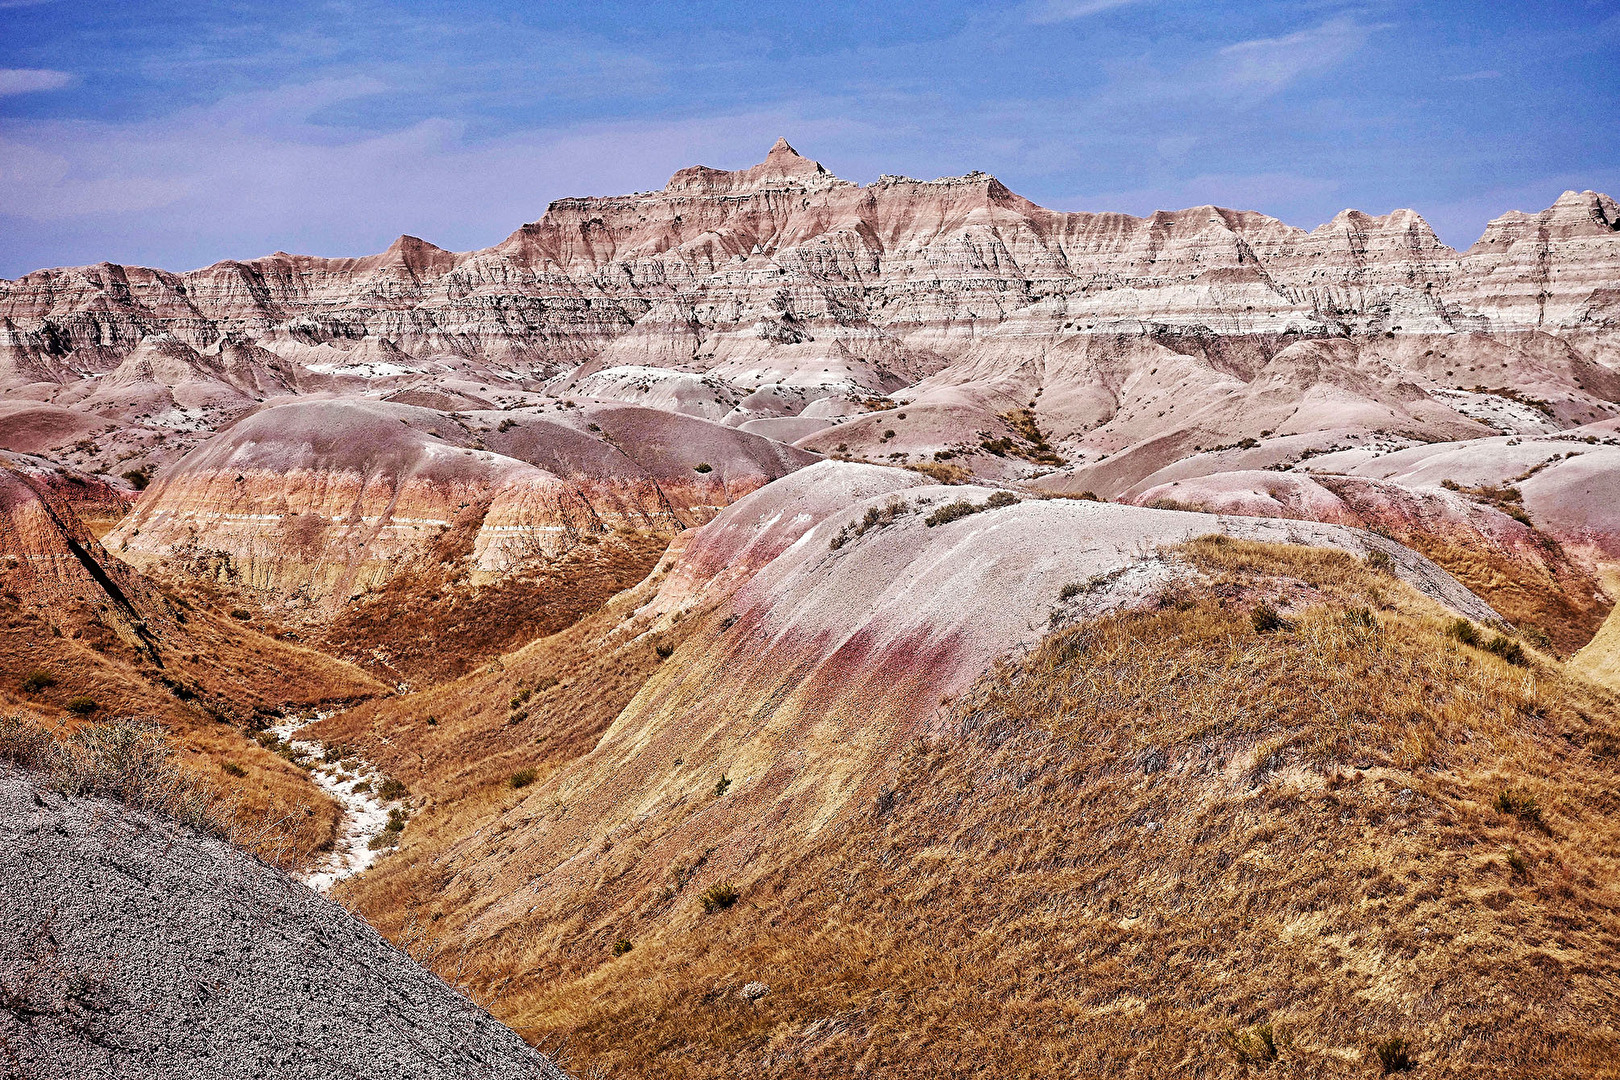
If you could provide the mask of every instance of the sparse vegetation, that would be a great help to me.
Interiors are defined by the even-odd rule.
[[[1412,1055],[1410,1046],[1406,1039],[1396,1036],[1381,1040],[1374,1045],[1374,1053],[1380,1064],[1383,1075],[1387,1076],[1395,1073],[1410,1071],[1418,1064]]]
[[[1250,611],[1250,621],[1253,628],[1257,633],[1271,633],[1285,628],[1289,625],[1270,604],[1262,602],[1254,606]]]
[[[20,681],[19,687],[22,693],[32,695],[57,684],[57,679],[50,671],[42,669],[33,669],[26,673]]]
[[[49,787],[65,795],[114,798],[134,808],[169,817],[214,836],[230,837],[234,829],[234,815],[207,785],[177,762],[167,737],[155,723],[136,720],[117,720],[85,726],[60,739],[26,717],[0,717],[0,759],[44,776]]]
[[[937,509],[925,519],[925,523],[929,528],[955,521],[979,512],[1011,506],[1021,501],[1017,495],[1009,491],[996,491],[982,504],[976,505],[966,500],[958,500]]]
[[[97,711],[100,707],[99,703],[92,697],[85,695],[79,695],[71,698],[65,703],[65,707],[68,711],[80,716],[87,716]]]
[[[227,761],[221,764],[221,770],[228,775],[237,778],[245,778],[247,774],[246,770],[234,762]]]
[[[712,465],[705,462],[694,465],[694,471],[700,474],[706,474],[712,471]]]
[[[699,899],[706,913],[712,913],[732,907],[740,897],[739,892],[728,882],[721,882],[711,886],[702,893]]]
[[[379,799],[384,802],[393,802],[406,797],[409,793],[405,783],[394,777],[386,777],[376,788],[376,793]]]
[[[614,957],[619,957],[624,955],[631,951],[633,947],[632,942],[626,938],[619,938],[614,943],[611,950]]]
[[[523,768],[512,774],[508,779],[509,786],[514,789],[522,789],[534,783],[538,777],[538,771],[533,768]]]
[[[1505,788],[1498,793],[1493,805],[1499,812],[1516,817],[1524,821],[1541,825],[1541,811],[1538,801],[1534,795],[1520,788]]]
[[[858,539],[871,531],[889,526],[912,510],[910,504],[904,500],[892,500],[881,508],[870,506],[860,521],[847,524],[829,540],[829,549],[837,550],[853,539]]]
[[[723,775],[716,783],[714,787],[714,796],[717,798],[724,795],[731,785],[731,780],[726,776]]]
[[[1241,1031],[1229,1029],[1223,1034],[1223,1040],[1238,1062],[1245,1065],[1267,1065],[1277,1062],[1287,1040],[1286,1033],[1271,1022],[1263,1022]]]

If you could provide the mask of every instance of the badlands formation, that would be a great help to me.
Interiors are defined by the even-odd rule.
[[[1237,1074],[1279,1063],[1319,1075],[1618,1075],[1620,708],[1620,205],[1573,190],[1540,212],[1503,214],[1464,252],[1445,246],[1415,212],[1344,213],[1308,233],[1256,212],[1203,207],[1147,216],[1046,211],[986,175],[850,184],[779,142],[749,170],[682,169],[659,192],[560,200],[492,249],[454,254],[407,235],[381,254],[343,260],[279,254],[180,273],[111,264],[39,271],[0,285],[0,614],[7,666],[0,707],[76,746],[109,717],[160,722],[182,766],[239,817],[243,872],[180,825],[83,826],[99,812],[20,773],[0,775],[0,828],[90,837],[71,850],[47,836],[27,856],[89,876],[137,842],[144,873],[205,907],[211,889],[272,898],[278,938],[325,941],[347,993],[264,991],[258,966],[221,1001],[352,1028],[379,1048],[354,1075],[420,1055],[459,1075],[515,1051],[455,990],[573,1068],[623,1076]],[[334,896],[455,989],[394,954],[286,877],[326,864],[361,794],[389,812],[361,873],[330,886]],[[96,1040],[8,989],[0,1059],[26,1071],[43,1038],[93,1057]],[[353,965],[382,994],[464,1033],[404,1047]],[[175,1069],[174,1046],[119,1027],[116,1067]],[[326,1047],[290,1025],[253,1045],[260,1056]],[[220,953],[223,921],[193,944],[163,939],[181,965]],[[50,906],[20,869],[4,880],[8,904]],[[180,830],[154,849],[142,829]]]

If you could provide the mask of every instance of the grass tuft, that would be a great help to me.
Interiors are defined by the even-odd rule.
[[[1418,1064],[1413,1056],[1410,1044],[1402,1037],[1396,1036],[1379,1041],[1374,1047],[1374,1052],[1381,1066],[1382,1074],[1386,1076],[1399,1072],[1411,1071]]]
[[[721,882],[711,886],[700,895],[699,899],[706,913],[712,913],[732,907],[739,899],[740,895],[736,888],[728,882]]]

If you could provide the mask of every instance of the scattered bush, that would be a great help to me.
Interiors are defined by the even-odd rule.
[[[1509,848],[1506,854],[1506,860],[1515,879],[1523,880],[1528,878],[1528,863],[1523,854],[1514,848]]]
[[[1066,601],[1072,599],[1085,591],[1085,587],[1081,584],[1076,582],[1072,582],[1063,586],[1059,594],[1060,600]]]
[[[616,957],[622,956],[629,952],[633,947],[631,941],[626,938],[620,938],[613,943],[612,950],[612,955]]]
[[[20,690],[26,694],[33,694],[57,684],[55,676],[47,670],[41,669],[33,669],[25,674],[20,683]]]
[[[835,551],[852,539],[858,539],[870,531],[888,526],[910,510],[910,504],[903,500],[893,500],[883,508],[869,507],[861,520],[844,526],[829,542],[829,548]]]
[[[385,802],[396,801],[408,795],[408,789],[403,782],[393,777],[387,777],[380,782],[376,789],[379,799]]]
[[[521,789],[533,784],[538,777],[537,769],[532,768],[525,768],[517,771],[509,777],[508,784],[514,789]]]
[[[1553,652],[1553,644],[1549,636],[1544,629],[1533,624],[1525,624],[1520,627],[1520,633],[1524,640],[1534,647],[1545,652]]]
[[[408,820],[405,812],[398,808],[391,808],[389,812],[388,820],[384,828],[384,832],[395,833],[402,833]]]
[[[1516,666],[1524,666],[1528,664],[1529,660],[1520,643],[1504,635],[1498,634],[1493,637],[1489,643],[1484,646],[1485,650],[1497,656],[1506,662]]]
[[[147,472],[140,470],[130,470],[122,473],[122,478],[129,482],[136,491],[143,491],[150,483],[150,477]]]
[[[1365,562],[1366,566],[1375,573],[1394,574],[1394,561],[1388,553],[1380,550],[1373,550],[1366,555]]]
[[[98,796],[116,799],[132,807],[169,817],[211,835],[228,838],[233,829],[232,814],[218,804],[212,791],[192,773],[177,764],[162,729],[150,721],[118,720],[84,726],[65,739],[59,739],[22,716],[0,717],[0,759],[44,776],[51,789],[68,796]]]
[[[729,777],[723,775],[715,785],[714,790],[715,797],[719,797],[725,794],[731,785]]]
[[[740,894],[731,884],[722,882],[711,886],[701,894],[700,900],[706,913],[711,913],[731,907],[739,900]]]
[[[246,770],[234,762],[226,762],[221,765],[222,770],[228,775],[237,778],[245,778],[247,774]]]
[[[1241,1032],[1229,1028],[1224,1035],[1223,1040],[1241,1064],[1250,1065],[1264,1065],[1276,1062],[1287,1043],[1287,1036],[1280,1027],[1266,1021]]]
[[[665,640],[659,640],[654,643],[653,648],[657,658],[661,661],[666,660],[673,654],[675,647],[673,644]]]
[[[1415,1067],[1417,1061],[1412,1057],[1410,1044],[1403,1038],[1397,1036],[1382,1040],[1374,1046],[1374,1052],[1380,1063],[1383,1075],[1409,1071]]]
[[[712,471],[712,466],[708,463],[704,462],[694,466],[694,471],[700,474],[706,474]]]
[[[510,418],[504,418],[498,426],[497,430],[503,433],[512,429],[517,426],[516,422]]]
[[[231,610],[230,615],[232,618],[240,621],[249,621],[252,617],[251,612],[245,609],[239,608]]]
[[[1498,812],[1516,817],[1529,823],[1540,824],[1542,819],[1539,804],[1534,795],[1522,789],[1516,788],[1505,788],[1499,792],[1494,802],[1494,807]]]
[[[978,510],[973,504],[965,500],[960,500],[944,505],[925,518],[925,525],[932,527],[951,522],[971,515]]]
[[[1481,640],[1478,630],[1471,621],[1465,618],[1456,618],[1448,624],[1446,630],[1447,636],[1463,644],[1478,647]]]
[[[1271,633],[1285,628],[1289,625],[1270,604],[1262,603],[1255,606],[1250,613],[1251,624],[1257,633]]]
[[[80,695],[69,699],[64,706],[71,712],[77,715],[86,716],[100,709],[99,702],[88,696]]]
[[[1345,611],[1344,618],[1347,625],[1364,629],[1375,629],[1377,625],[1376,619],[1371,609],[1365,606],[1356,606]]]

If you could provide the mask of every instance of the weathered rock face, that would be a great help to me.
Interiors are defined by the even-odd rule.
[[[1375,217],[1349,210],[1309,233],[1258,213],[1206,207],[1136,216],[1045,211],[980,173],[928,182],[890,176],[864,188],[838,179],[779,141],[761,165],[734,173],[698,167],[678,172],[663,190],[621,197],[563,199],[494,248],[455,255],[406,236],[380,255],[330,260],[282,254],[179,274],[111,264],[36,272],[0,286],[0,350],[13,380],[109,370],[150,335],[166,334],[200,352],[243,340],[316,369],[360,356],[402,363],[438,353],[478,356],[548,373],[597,357],[599,366],[679,364],[745,381],[775,375],[806,385],[878,390],[895,378],[908,382],[965,352],[1013,313],[1035,307],[1046,324],[1093,332],[1178,328],[1225,335],[1548,330],[1590,332],[1611,326],[1620,267],[1620,215],[1606,195],[1568,192],[1541,215],[1507,214],[1464,254],[1446,247],[1411,210]]]
[[[551,1062],[338,905],[223,843],[105,800],[67,799],[43,789],[30,775],[0,765],[0,1039],[10,1074],[39,1080],[298,1077],[567,1078]]]
[[[369,398],[304,398],[266,408],[243,419],[165,471],[106,542],[133,563],[210,576],[256,588],[341,598],[382,583],[404,566],[466,560],[482,574],[503,574],[532,560],[560,555],[574,545],[617,527],[671,531],[704,522],[726,504],[816,458],[813,454],[737,430],[659,410],[603,405],[546,414],[486,412],[448,413]]]

